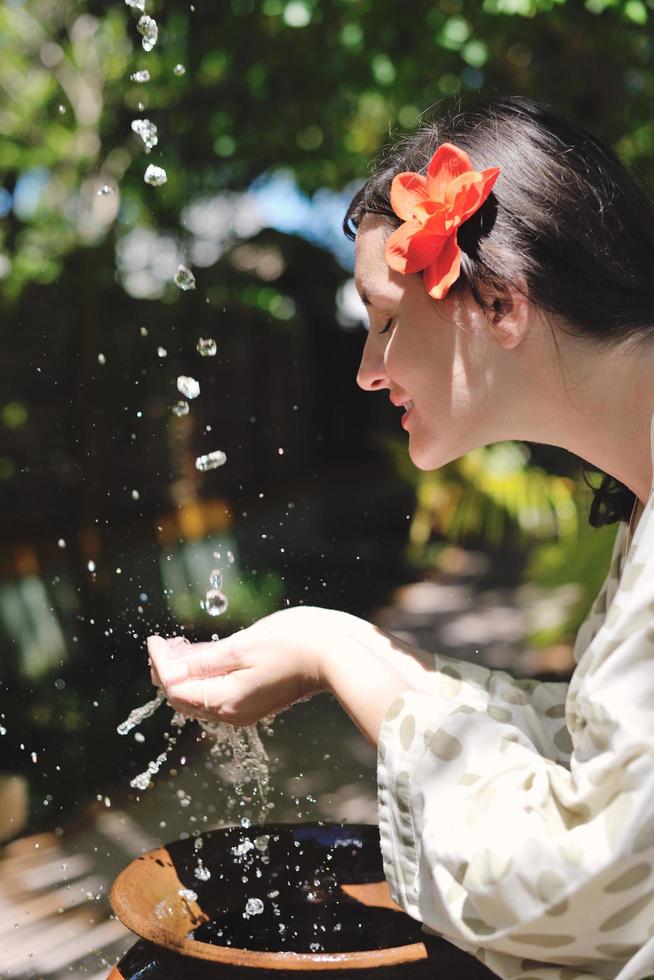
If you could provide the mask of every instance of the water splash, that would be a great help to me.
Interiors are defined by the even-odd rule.
[[[189,406],[187,401],[179,400],[172,408],[172,413],[178,417],[183,417],[189,413]]]
[[[125,0],[125,4],[129,7],[136,9],[141,12],[145,12],[145,0]]]
[[[218,616],[223,614],[228,609],[228,600],[226,595],[218,589],[209,589],[206,594],[205,603],[205,608],[208,614],[212,616]]]
[[[186,74],[186,70],[185,66],[179,63],[173,67],[173,72],[175,76],[180,77]]]
[[[200,355],[206,357],[210,356],[212,357],[216,355],[217,349],[216,341],[212,338],[199,338],[196,347],[197,350]]]
[[[198,397],[200,393],[200,386],[198,381],[191,377],[182,375],[177,377],[177,387],[180,393],[188,399],[194,399]]]
[[[197,457],[195,463],[196,470],[203,472],[217,468],[223,465],[226,461],[226,455],[223,451],[217,450],[216,451]]]
[[[245,910],[243,913],[243,918],[248,918],[254,915],[261,914],[264,910],[264,904],[262,900],[257,898],[248,898],[246,902]]]
[[[137,83],[145,83],[150,81],[150,75],[149,70],[145,69],[143,70],[139,70],[130,75],[130,80]]]
[[[156,44],[158,39],[158,27],[156,21],[144,13],[137,23],[137,30],[142,36],[142,46],[144,50],[148,52],[152,50]]]
[[[152,164],[150,164],[146,169],[144,176],[144,181],[150,185],[156,187],[161,186],[167,182],[167,174],[165,169]]]
[[[165,702],[165,695],[160,691],[155,698],[143,705],[132,710],[128,718],[117,727],[117,732],[122,735],[128,734],[132,729],[141,724],[142,721],[149,717]]]
[[[190,902],[197,901],[198,897],[197,893],[191,889],[187,888],[180,888],[178,891],[179,896],[183,899]]]
[[[158,144],[158,133],[157,126],[149,119],[144,118],[142,119],[136,119],[132,121],[131,126],[132,130],[140,137],[145,148],[147,154]]]
[[[184,291],[187,291],[196,288],[196,281],[193,272],[187,267],[180,264],[174,279],[175,284]]]

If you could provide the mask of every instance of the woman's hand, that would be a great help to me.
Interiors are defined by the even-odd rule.
[[[207,643],[189,644],[178,638],[168,641],[156,636],[148,638],[153,683],[160,686],[172,708],[191,717],[246,726],[321,691],[332,692],[373,745],[377,742],[381,722],[393,699],[412,686],[403,662],[406,658],[395,645],[398,641],[357,617],[335,610],[301,606],[274,613],[225,639]]]
[[[276,612],[223,640],[192,644],[180,638],[169,640],[156,636],[148,638],[148,650],[151,661],[153,682],[161,688],[174,709],[193,717],[246,726],[324,689],[321,673],[321,658],[327,645],[345,645],[346,620],[353,618],[333,610],[310,607],[296,607]]]

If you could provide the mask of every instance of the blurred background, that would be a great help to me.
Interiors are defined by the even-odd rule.
[[[604,578],[617,525],[594,531],[587,521],[591,497],[577,458],[547,445],[504,443],[480,449],[434,473],[417,472],[409,461],[396,409],[355,386],[366,320],[353,285],[353,246],[340,231],[344,210],[381,150],[465,93],[525,94],[548,100],[610,143],[649,186],[654,176],[654,0],[444,0],[399,6],[387,0],[148,0],[146,13],[158,22],[158,43],[145,52],[136,26],[142,11],[115,0],[6,0],[0,11],[0,373],[0,840],[0,944],[7,976],[99,975],[130,938],[109,916],[105,892],[116,872],[143,848],[257,813],[252,789],[229,787],[195,727],[189,725],[149,791],[134,791],[128,782],[161,752],[171,712],[164,707],[143,726],[144,742],[115,732],[131,709],[152,697],[144,639],[154,631],[200,639],[226,634],[286,605],[304,603],[339,608],[367,618],[428,649],[544,680],[569,680],[575,634]],[[376,820],[375,754],[332,700],[323,695],[278,717],[265,741],[271,761],[271,820]],[[215,620],[202,608],[211,570],[218,564],[224,571],[229,611]],[[185,416],[173,414],[178,374],[198,379],[202,391]],[[227,453],[227,465],[205,474],[195,469],[195,456],[217,449]],[[159,140],[149,154],[131,124],[137,118],[154,122]],[[182,292],[173,281],[180,263],[193,269],[197,288]],[[156,188],[143,181],[149,163],[165,169],[168,182]],[[198,338],[216,339],[216,356],[200,357]]]

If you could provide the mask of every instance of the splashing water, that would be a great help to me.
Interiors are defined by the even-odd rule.
[[[141,722],[152,715],[164,702],[165,698],[163,692],[158,692],[155,698],[140,707],[133,709],[128,717],[125,721],[118,725],[117,732],[122,735],[126,735],[134,728],[141,724]]]
[[[192,377],[180,375],[177,379],[177,387],[180,393],[188,399],[194,399],[198,397],[200,393],[200,386],[198,381]]]
[[[158,756],[156,760],[150,762],[146,770],[142,773],[133,778],[130,782],[131,787],[141,790],[146,790],[151,781],[151,776],[156,775],[167,758],[169,749],[167,749]]]
[[[222,590],[223,578],[221,569],[213,569],[210,574],[209,579],[209,583],[211,588],[217,590]]]
[[[205,867],[200,857],[198,857],[198,863],[194,870],[194,874],[197,879],[201,881],[208,881],[211,877],[211,873],[208,868]]]
[[[179,63],[173,67],[173,72],[175,76],[180,77],[186,74],[186,70],[185,66]]]
[[[199,338],[196,347],[197,350],[200,355],[206,357],[210,356],[212,357],[216,355],[217,349],[216,341],[212,338]]]
[[[197,457],[195,463],[196,470],[203,472],[217,468],[223,465],[226,461],[226,455],[223,451],[217,450],[208,454]]]
[[[214,616],[222,615],[228,609],[228,600],[224,593],[218,589],[209,589],[206,594],[205,603],[205,608],[209,615]]]
[[[136,9],[141,12],[145,12],[145,0],[125,0],[125,4],[129,7]]]
[[[150,185],[155,187],[159,187],[167,182],[167,173],[163,168],[150,164],[146,169],[144,176],[144,181]]]
[[[243,915],[244,918],[248,918],[253,915],[261,914],[264,910],[264,904],[262,900],[257,898],[247,898],[246,905]]]
[[[267,804],[269,780],[269,762],[266,750],[258,731],[256,724],[239,728],[222,722],[211,722],[202,719],[199,724],[214,743],[210,751],[213,756],[224,757],[227,749],[231,757],[221,767],[221,774],[227,781],[236,786],[241,786],[249,777],[254,779],[262,806],[261,823],[265,818]]]
[[[132,121],[131,126],[132,130],[140,137],[145,148],[147,154],[158,144],[158,133],[157,126],[149,120],[145,119],[136,119]]]
[[[156,21],[144,13],[137,23],[137,30],[142,36],[142,46],[145,51],[151,51],[157,43],[158,35],[158,27]]]
[[[192,902],[197,901],[198,897],[197,893],[191,889],[187,888],[179,888],[178,893],[182,899]]]
[[[145,83],[150,81],[150,75],[149,70],[145,69],[143,70],[139,70],[130,75],[130,80],[137,83]]]
[[[179,417],[186,416],[189,412],[189,406],[187,401],[179,400],[172,408],[173,414]]]
[[[174,279],[175,284],[184,291],[187,291],[196,288],[196,283],[195,276],[189,268],[180,264]]]

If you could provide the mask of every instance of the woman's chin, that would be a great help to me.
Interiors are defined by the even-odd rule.
[[[408,447],[409,456],[414,465],[419,469],[427,471],[437,469],[443,464],[439,453],[435,451],[433,447],[425,446],[421,446],[414,440],[410,439]]]

